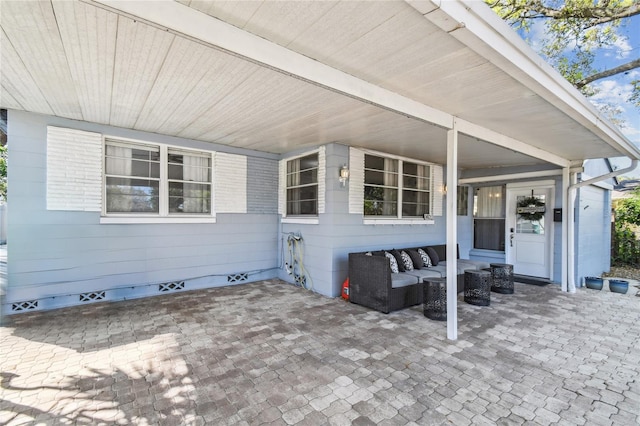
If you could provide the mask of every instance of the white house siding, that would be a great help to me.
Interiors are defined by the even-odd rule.
[[[79,294],[105,291],[104,301],[159,294],[160,284],[185,281],[184,290],[259,280],[276,276],[278,228],[274,190],[277,179],[277,156],[250,152],[200,142],[15,111],[9,111],[8,132],[11,165],[8,178],[11,185],[11,214],[8,225],[9,249],[7,308],[3,311],[11,314],[14,302],[37,301],[39,310],[81,303]],[[47,210],[47,125],[68,128],[120,137],[197,149],[224,152],[246,157],[247,171],[244,209],[247,213],[219,213],[213,223],[100,224],[100,212],[89,211]],[[247,273],[246,279],[235,274]]]
[[[579,212],[576,225],[576,264],[576,283],[582,283],[584,276],[599,276],[604,272],[608,272],[610,268],[611,224],[610,199],[610,190],[592,186],[588,186],[579,189],[577,208]]]

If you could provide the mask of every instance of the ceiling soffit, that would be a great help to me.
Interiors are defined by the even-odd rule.
[[[306,9],[287,2],[181,2],[193,8],[216,8],[206,12],[266,38],[276,38],[281,45],[312,58],[322,58],[337,73],[331,77],[339,81],[344,74],[358,82],[356,89],[347,83],[347,93],[305,80],[196,41],[84,2],[8,2],[2,6],[2,106],[219,143],[276,153],[332,142],[368,147],[437,162],[446,162],[445,130],[452,116],[428,106],[442,103],[451,113],[525,139],[534,146],[565,134],[563,158],[616,153],[603,142],[601,151],[594,151],[594,144],[579,144],[588,132],[576,122],[560,114],[520,85],[502,84],[502,77],[484,60],[400,2],[311,2]],[[531,157],[495,147],[492,156],[459,155],[464,167],[482,167],[482,160],[507,165],[540,163]],[[316,43],[315,51],[305,51],[322,32],[333,34],[325,43]],[[543,130],[532,114],[549,119]],[[486,153],[491,151],[468,145],[472,151]],[[344,19],[356,16],[352,26],[344,24]],[[476,84],[481,75],[488,87]],[[284,20],[272,19],[279,10]],[[362,88],[376,90],[373,95]],[[398,29],[412,30],[397,34]]]

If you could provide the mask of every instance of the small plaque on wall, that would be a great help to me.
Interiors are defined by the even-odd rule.
[[[555,208],[553,211],[553,218],[554,222],[562,222],[562,208]]]

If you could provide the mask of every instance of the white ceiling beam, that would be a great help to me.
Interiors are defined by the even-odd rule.
[[[492,63],[592,132],[623,155],[640,159],[640,150],[623,135],[618,128],[602,115],[585,97],[527,45],[523,40],[482,1],[472,0],[442,1],[430,0],[404,0],[428,20],[442,29]]]
[[[148,2],[120,0],[95,0],[90,2],[119,14],[125,15],[176,34],[210,46],[277,71],[322,87],[406,116],[449,129],[453,127],[453,116],[358,78],[269,41],[177,2],[153,2],[152,7]]]
[[[455,121],[457,130],[462,133],[467,135],[507,149],[563,167],[569,167],[571,164],[570,160],[566,159],[554,154],[499,133],[456,117]]]

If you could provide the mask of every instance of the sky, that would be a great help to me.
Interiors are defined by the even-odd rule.
[[[627,73],[596,81],[590,85],[598,90],[598,93],[588,99],[596,106],[608,103],[614,104],[622,110],[619,118],[625,122],[621,127],[622,133],[640,148],[640,109],[627,100],[631,92],[630,81],[640,79],[640,69],[636,69]],[[620,38],[614,47],[598,51],[594,65],[599,69],[608,69],[623,64],[640,56],[640,15],[626,19],[626,24],[619,29]],[[533,27],[530,33],[524,36],[535,51],[540,46],[540,41],[544,34],[544,25],[538,24]],[[612,159],[612,166],[619,168],[628,167],[630,161],[624,157],[619,159]],[[635,170],[624,175],[628,177],[640,178],[640,166]]]

